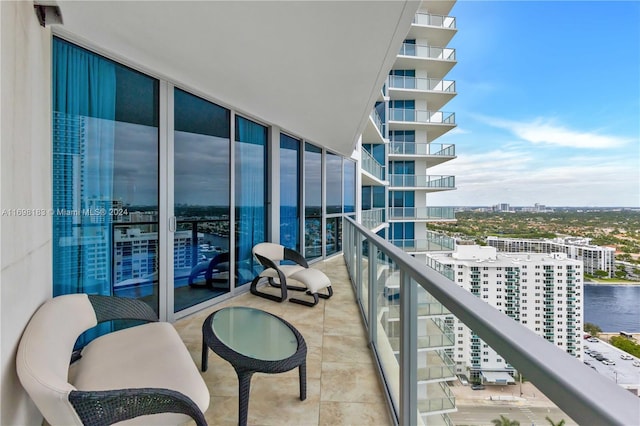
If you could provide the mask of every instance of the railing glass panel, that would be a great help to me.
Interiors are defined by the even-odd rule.
[[[413,23],[419,25],[433,26],[445,28],[450,29],[456,29],[456,21],[455,17],[422,13],[416,13],[413,20]]]
[[[410,122],[434,124],[448,124],[452,125],[455,124],[455,113],[438,111],[419,110],[402,108],[389,108],[389,117],[390,121]]]
[[[362,210],[361,214],[362,220],[362,224],[369,229],[375,228],[379,226],[385,222],[385,208],[376,208],[369,210]]]
[[[449,157],[455,157],[455,145],[451,144],[440,144],[416,142],[395,141],[391,139],[390,155],[396,154],[397,155],[425,155]]]
[[[413,187],[436,188],[455,188],[455,176],[429,175],[396,174],[390,174],[389,177],[390,187]]]
[[[375,177],[380,180],[384,180],[384,166],[379,163],[369,152],[364,149],[361,149],[362,161],[362,168],[369,173]]]
[[[399,89],[411,89],[427,91],[435,91],[440,92],[453,93],[456,91],[455,86],[455,81],[426,78],[412,77],[408,76],[390,75],[389,78],[389,87]]]
[[[456,56],[455,49],[431,46],[403,43],[403,44],[398,55],[406,56],[410,56],[422,58],[456,61]]]
[[[404,219],[427,220],[431,219],[435,220],[450,219],[455,219],[454,207],[393,207],[389,209],[389,220],[395,220]]]
[[[508,364],[516,368],[568,415],[581,424],[640,424],[637,397],[610,380],[585,366],[581,362],[456,284],[432,268],[425,268],[425,263],[405,253],[350,219],[345,217],[345,234],[354,233],[369,244],[355,246],[369,263],[369,270],[377,274],[367,300],[363,300],[359,292],[357,302],[362,310],[369,310],[368,332],[377,363],[382,374],[396,423],[412,425],[421,423],[438,424],[442,421],[441,413],[455,410],[455,398],[444,381],[439,381],[438,375],[446,376],[450,362],[445,358],[430,364],[427,357],[423,363],[419,358],[430,352],[438,354],[444,347],[452,345],[454,338],[447,321],[437,315],[424,318],[419,315],[419,301],[437,300],[461,322],[470,327],[477,344],[481,339],[498,352]],[[431,380],[417,381],[423,365],[432,372]],[[348,270],[361,265],[353,263],[354,257],[346,253],[345,258]],[[394,315],[389,306],[398,306],[397,319],[393,321]],[[419,296],[423,290],[430,295],[425,298]],[[384,290],[396,287],[394,292]],[[436,347],[438,340],[443,347]],[[345,251],[353,250],[345,245]]]

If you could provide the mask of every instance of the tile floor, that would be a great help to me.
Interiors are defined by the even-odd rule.
[[[331,280],[335,295],[329,300],[321,299],[317,306],[311,308],[287,302],[279,303],[255,296],[247,293],[177,321],[175,326],[191,353],[196,364],[200,367],[202,330],[202,322],[212,312],[226,306],[249,306],[264,310],[284,318],[296,327],[304,337],[308,348],[307,361],[307,400],[299,401],[298,369],[281,374],[273,375],[257,373],[252,378],[249,405],[248,424],[256,425],[391,425],[383,390],[377,373],[372,354],[367,344],[365,331],[343,259],[339,256],[327,261],[315,263],[312,267],[322,270]],[[205,415],[209,425],[236,425],[238,420],[238,385],[236,373],[229,363],[209,350],[209,369],[203,375],[211,394],[211,402]]]

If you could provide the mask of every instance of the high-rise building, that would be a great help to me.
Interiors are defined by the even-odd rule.
[[[424,1],[417,11],[385,84],[382,88],[361,139],[360,160],[362,223],[397,246],[426,262],[426,253],[432,251],[451,251],[454,247],[454,240],[427,230],[427,222],[455,220],[453,207],[431,207],[428,198],[433,193],[455,189],[455,177],[432,173],[433,168],[456,157],[454,144],[437,143],[437,139],[456,126],[454,113],[441,110],[457,94],[455,81],[446,79],[448,73],[457,63],[455,49],[447,46],[457,31],[455,18],[449,15],[455,1],[430,2]],[[446,351],[451,352],[454,342],[450,323],[446,319],[447,310],[425,292],[417,297],[421,310],[417,324],[419,340],[418,349],[418,401],[420,418],[426,424],[451,424],[447,414],[456,411],[455,402],[447,382],[455,379],[454,363]],[[387,358],[399,357],[400,332],[399,309],[399,272],[390,265],[379,270],[379,280],[385,283],[380,319],[380,324],[389,340]]]
[[[461,245],[451,254],[430,254],[431,258],[452,270],[454,282],[536,333],[577,358],[582,358],[581,342],[582,338],[583,308],[582,262],[568,258],[564,253],[543,254],[539,253],[498,253],[494,247],[483,247],[475,245]],[[508,362],[467,327],[456,319],[453,326],[456,343],[453,355],[458,373],[469,373],[471,378],[496,383],[513,381],[514,368]]]
[[[597,271],[605,271],[609,277],[613,277],[616,271],[615,264],[615,249],[611,247],[605,247],[590,244],[591,240],[587,238],[569,237],[549,239],[528,239],[506,238],[490,236],[487,239],[487,245],[498,248],[498,251],[507,252],[552,253],[564,253],[571,259],[582,261],[585,273],[594,275]]]
[[[455,177],[432,173],[433,168],[456,157],[455,145],[436,142],[438,138],[456,126],[454,113],[441,110],[457,94],[455,81],[446,79],[448,73],[457,63],[455,49],[447,46],[457,31],[455,17],[448,16],[455,1],[423,2],[415,16],[375,106],[361,139],[361,173],[362,221],[371,229],[383,235],[397,246],[423,258],[427,251],[453,249],[453,240],[428,232],[426,224],[431,221],[444,221],[455,220],[453,207],[429,207],[429,194],[455,189]]]

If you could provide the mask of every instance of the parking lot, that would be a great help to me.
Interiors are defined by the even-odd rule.
[[[608,365],[596,360],[596,358],[585,353],[583,355],[583,361],[593,366],[595,370],[619,384],[625,387],[640,387],[640,367],[633,366],[634,361],[640,362],[640,359],[632,356],[630,360],[621,359],[621,355],[628,354],[617,348],[602,340],[598,339],[594,342],[589,341],[585,339],[582,344],[590,351],[597,351],[605,357],[615,362],[615,365]]]

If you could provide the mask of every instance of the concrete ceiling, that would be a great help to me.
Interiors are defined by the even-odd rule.
[[[217,1],[58,1],[65,24],[54,29],[55,33],[157,77],[161,78],[260,120],[278,125],[288,131],[341,154],[351,155],[386,76],[393,63],[420,2],[398,0],[394,1]]]

